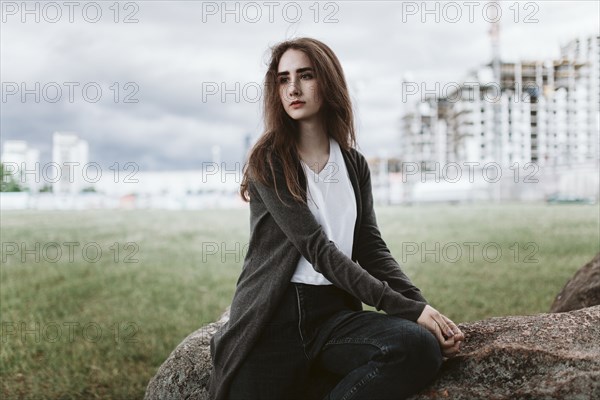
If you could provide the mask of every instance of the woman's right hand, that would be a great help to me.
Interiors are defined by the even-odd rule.
[[[460,345],[464,338],[464,334],[460,330],[451,320],[429,305],[427,304],[416,322],[431,332],[438,340],[442,350],[442,354],[446,357],[454,357],[460,350]]]

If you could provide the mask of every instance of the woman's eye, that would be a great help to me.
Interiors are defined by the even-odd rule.
[[[305,74],[303,74],[299,77],[302,79],[308,80],[313,78],[313,75],[309,73]],[[281,77],[277,80],[280,84],[284,84],[288,82],[289,78],[287,77]]]

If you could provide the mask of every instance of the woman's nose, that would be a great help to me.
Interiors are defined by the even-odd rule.
[[[298,85],[293,81],[290,81],[287,89],[288,95],[292,96],[296,96],[300,94],[300,89]]]

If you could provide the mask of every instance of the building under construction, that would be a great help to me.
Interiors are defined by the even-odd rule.
[[[493,78],[493,68],[491,63],[469,74],[466,79],[442,97],[430,97],[421,102],[408,105],[408,111],[402,116],[401,137],[401,159],[406,162],[419,162],[425,169],[436,163],[459,162],[496,162],[507,167],[516,162],[532,162],[542,166],[559,166],[598,161],[600,101],[599,87],[600,53],[600,36],[591,37],[573,40],[562,48],[560,59],[544,61],[501,62],[500,67],[500,82]]]

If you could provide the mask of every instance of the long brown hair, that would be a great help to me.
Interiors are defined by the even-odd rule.
[[[279,62],[283,54],[289,49],[301,50],[312,62],[319,89],[318,95],[324,100],[320,112],[325,124],[326,132],[338,142],[341,148],[346,150],[356,146],[354,120],[351,102],[343,70],[337,57],[327,45],[313,38],[303,37],[284,41],[270,47],[271,56],[263,82],[263,106],[264,132],[249,152],[248,161],[245,166],[239,193],[244,201],[249,201],[248,180],[249,176],[267,186],[274,187],[274,182],[268,182],[267,166],[274,175],[273,160],[274,155],[281,160],[287,186],[294,199],[305,203],[303,196],[305,192],[299,181],[297,172],[300,160],[296,145],[299,138],[298,123],[286,113],[280,97],[277,76]]]

